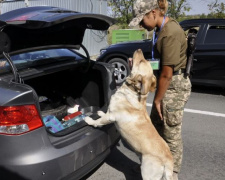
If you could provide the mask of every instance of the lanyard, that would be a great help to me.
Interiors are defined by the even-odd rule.
[[[153,34],[152,47],[152,60],[154,60],[154,47],[158,39],[158,35],[157,37],[154,29]],[[158,33],[159,34],[164,25],[165,21],[165,17],[164,15],[163,21],[161,25],[160,29]]]

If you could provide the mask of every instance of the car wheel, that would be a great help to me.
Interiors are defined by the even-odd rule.
[[[124,60],[120,58],[114,58],[109,61],[107,62],[109,63],[113,65],[114,65],[115,68],[114,75],[116,81],[116,85],[120,85],[124,82],[126,78],[130,73],[130,69],[127,62]]]

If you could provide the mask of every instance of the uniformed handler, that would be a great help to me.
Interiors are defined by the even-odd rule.
[[[174,161],[174,175],[173,173],[174,180],[178,180],[178,173],[180,172],[183,153],[183,148],[181,132],[182,128],[182,122],[184,107],[187,102],[191,92],[191,85],[189,77],[184,76],[184,74],[187,62],[187,42],[185,34],[178,22],[169,17],[165,16],[168,6],[167,0],[137,0],[134,4],[134,9],[136,17],[130,22],[129,26],[135,26],[139,25],[148,30],[149,31],[154,30],[153,37],[153,49],[149,50],[152,52],[152,57],[155,61],[158,57],[160,60],[160,72],[157,83],[157,89],[153,103],[152,111],[150,116],[153,123],[160,134],[168,144],[173,155]]]

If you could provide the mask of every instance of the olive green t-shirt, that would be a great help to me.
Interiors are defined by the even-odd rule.
[[[158,53],[158,57],[159,56],[161,61],[161,65],[170,65],[174,67],[174,71],[178,71],[180,69],[185,69],[186,65],[187,58],[186,54],[187,48],[187,42],[185,34],[178,22],[171,18],[169,20],[163,27],[159,33],[157,42],[155,47],[156,53],[156,57]]]

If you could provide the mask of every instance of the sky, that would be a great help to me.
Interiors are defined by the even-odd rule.
[[[210,4],[210,3],[216,1],[214,0],[187,0],[187,1],[190,5],[191,6],[191,10],[188,12],[185,13],[188,15],[203,14],[201,13],[208,14],[210,12],[207,5]],[[222,3],[223,0],[221,0]]]

